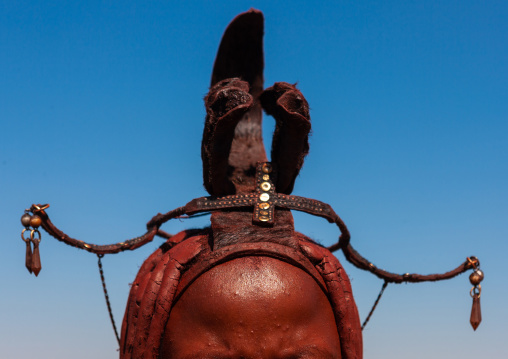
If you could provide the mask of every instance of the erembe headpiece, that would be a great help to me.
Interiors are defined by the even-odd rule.
[[[388,283],[435,281],[449,279],[471,269],[473,307],[471,315],[471,324],[475,330],[481,321],[480,298],[482,274],[477,257],[470,257],[455,269],[446,273],[429,275],[390,273],[377,267],[354,250],[350,242],[350,234],[345,224],[329,205],[316,200],[291,195],[295,180],[308,152],[308,135],[311,127],[308,104],[301,92],[293,85],[280,82],[263,91],[263,16],[261,12],[251,10],[236,17],[227,28],[219,48],[212,75],[211,88],[204,100],[207,114],[203,136],[202,151],[204,186],[211,196],[194,199],[184,206],[154,217],[147,223],[147,232],[140,237],[109,245],[94,245],[70,237],[53,225],[45,211],[50,205],[32,205],[22,217],[23,230],[22,237],[26,244],[26,268],[37,276],[41,268],[39,252],[40,237],[39,226],[57,239],[67,244],[97,254],[108,306],[109,302],[104,281],[101,259],[104,255],[135,249],[153,240],[156,235],[167,241],[144,262],[131,289],[119,341],[121,358],[157,358],[162,337],[173,305],[196,278],[213,267],[236,258],[248,256],[272,257],[300,268],[311,276],[328,297],[335,316],[343,359],[362,358],[362,343],[361,330],[368,320]],[[341,249],[347,260],[360,269],[369,271],[384,281],[379,298],[361,327],[349,280],[342,266],[332,253]],[[297,210],[321,217],[337,225],[341,233],[338,242],[326,249],[295,230],[290,210]],[[194,215],[211,212],[211,227],[200,230],[189,230],[172,236],[159,228],[170,219]],[[275,118],[276,124],[272,142],[271,163],[267,161],[261,131],[262,110]],[[116,328],[110,311],[115,333]]]

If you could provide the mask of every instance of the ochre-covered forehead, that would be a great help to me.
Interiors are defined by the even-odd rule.
[[[334,315],[327,297],[313,278],[302,270],[282,261],[268,257],[241,257],[215,267],[198,278],[184,293],[172,309],[161,348],[161,358],[280,358],[340,358],[340,346]]]

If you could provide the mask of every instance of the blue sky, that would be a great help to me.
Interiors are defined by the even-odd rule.
[[[354,246],[375,264],[390,271],[428,273],[448,271],[473,254],[480,258],[486,277],[482,294],[483,323],[475,333],[469,326],[470,285],[466,275],[438,284],[390,285],[364,334],[365,358],[500,358],[508,356],[506,337],[508,282],[504,263],[508,247],[508,160],[508,5],[502,1],[479,1],[303,2],[248,1],[128,2],[72,2],[0,1],[0,230],[3,246],[0,256],[3,283],[0,357],[5,358],[116,358],[116,344],[107,314],[94,255],[63,245],[43,232],[41,251],[43,269],[36,279],[24,269],[24,245],[20,238],[19,216],[33,203],[51,203],[49,214],[56,225],[75,238],[99,244],[116,242],[143,234],[145,224],[156,212],[165,212],[204,194],[201,175],[200,142],[205,111],[202,100],[207,91],[215,54],[224,29],[234,16],[254,6],[265,13],[265,85],[278,81],[296,82],[310,103],[313,126],[310,153],[293,193],[329,202],[349,226]],[[108,256],[103,261],[117,324],[121,323],[130,284],[143,260],[162,242],[158,241],[134,252]],[[383,282],[351,266],[338,254],[349,274],[363,321]],[[328,245],[337,237],[337,229],[320,219],[294,214],[297,229]],[[169,222],[163,229],[173,233],[184,228],[206,226],[207,218]],[[274,121],[267,117],[263,128],[268,148]]]

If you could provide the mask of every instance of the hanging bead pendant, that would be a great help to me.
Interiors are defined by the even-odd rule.
[[[473,301],[470,322],[474,330],[476,330],[480,324],[482,320],[480,301],[480,293],[478,292],[473,294]]]
[[[30,241],[27,241],[26,244],[26,250],[25,265],[30,274],[32,273],[32,254],[31,245]]]
[[[481,291],[481,283],[484,278],[484,274],[479,268],[479,263],[475,263],[477,264],[473,264],[474,271],[469,277],[470,282],[473,286],[470,292],[470,294],[473,299],[472,310],[471,309],[470,323],[475,331],[476,331],[482,320],[480,301]]]
[[[39,245],[41,241],[41,238],[40,233],[37,229],[33,229],[31,233],[30,239],[33,244],[32,263],[31,268],[36,277],[39,273],[42,267],[41,268],[41,263],[39,249]],[[37,233],[39,238],[35,238],[34,234]]]

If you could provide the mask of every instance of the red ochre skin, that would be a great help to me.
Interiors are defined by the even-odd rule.
[[[201,275],[183,294],[172,309],[160,348],[160,359],[323,359],[341,359],[340,343],[333,312],[327,297],[314,279],[302,270],[282,261],[268,257],[240,257],[215,267]]]

